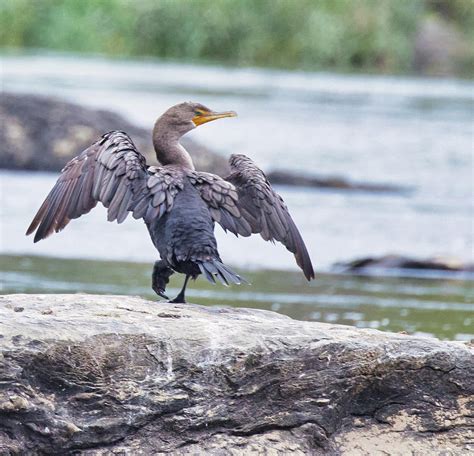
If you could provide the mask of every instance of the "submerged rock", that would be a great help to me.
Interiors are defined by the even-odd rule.
[[[463,272],[474,273],[474,264],[467,264],[454,259],[438,257],[439,258],[419,259],[398,255],[386,255],[379,257],[365,257],[343,263],[337,263],[336,268],[347,272],[356,271],[367,271],[379,269],[400,269],[423,270],[454,272]]]
[[[292,171],[282,170],[275,170],[267,173],[267,177],[272,184],[276,184],[320,188],[328,188],[333,189],[372,192],[393,192],[398,193],[411,191],[410,189],[394,185],[379,183],[374,183],[354,182],[342,177],[334,176],[319,176],[309,175]]]
[[[9,295],[0,297],[0,454],[122,455],[175,454],[243,455],[256,454],[334,455],[367,454],[467,454],[471,450],[474,409],[474,357],[471,345],[330,324],[296,321],[276,313],[260,310],[219,308],[152,302],[125,296],[64,295]]]

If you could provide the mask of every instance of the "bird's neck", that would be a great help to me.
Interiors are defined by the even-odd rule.
[[[159,118],[155,125],[153,131],[153,143],[158,161],[163,165],[177,165],[194,170],[195,168],[191,156],[179,142],[181,135],[175,132],[166,125],[162,125]]]

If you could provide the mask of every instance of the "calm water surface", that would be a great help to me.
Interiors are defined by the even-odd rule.
[[[218,285],[213,286],[201,278],[190,284],[187,294],[189,300],[198,304],[258,308],[280,312],[296,319],[346,324],[364,328],[376,328],[382,330],[399,331],[448,339],[467,340],[474,338],[474,289],[471,282],[445,279],[439,280],[408,278],[361,277],[325,274],[321,274],[309,285],[299,273],[276,271],[247,271],[241,271],[253,285],[226,287]],[[43,257],[0,256],[0,276],[5,293],[17,292],[26,293],[74,293],[79,291],[91,293],[139,295],[146,298],[157,299],[150,287],[151,264],[49,258]],[[167,291],[170,298],[178,293],[182,285],[182,277],[172,277]]]

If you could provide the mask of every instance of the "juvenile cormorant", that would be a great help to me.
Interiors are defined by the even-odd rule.
[[[147,166],[145,158],[137,149],[128,135],[120,131],[111,131],[66,164],[58,180],[39,209],[27,231],[27,236],[35,231],[34,243],[62,230],[71,220],[87,213],[100,201],[108,210],[108,221],[124,222],[130,211],[135,219],[143,218],[161,259],[155,263],[152,275],[152,289],[166,300],[165,289],[171,275],[176,271],[186,275],[182,290],[172,302],[185,302],[185,291],[188,280],[202,274],[212,283],[217,279],[224,284],[240,283],[244,280],[221,261],[213,231],[215,222],[236,235],[247,236],[259,232],[264,240],[279,241],[295,256],[296,262],[308,280],[314,278],[313,267],[303,240],[282,199],[272,188],[262,171],[246,155],[232,155],[229,162],[231,174],[224,179],[214,174],[196,171],[190,155],[179,142],[181,137],[198,126],[217,119],[236,116],[235,112],[214,112],[199,103],[185,102],[169,108],[156,122],[153,131],[153,142],[157,158],[163,166]]]

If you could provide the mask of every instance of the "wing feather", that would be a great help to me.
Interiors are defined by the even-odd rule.
[[[258,168],[252,160],[244,155],[232,155],[230,159],[231,175],[224,180],[212,174],[193,172],[188,175],[191,182],[200,192],[202,199],[207,203],[213,220],[221,225],[224,229],[241,236],[248,236],[254,233],[259,233],[264,240],[273,242],[277,241],[282,243],[288,250],[294,254],[297,263],[308,280],[314,277],[314,270],[304,242],[282,198],[274,191],[263,172]]]
[[[125,220],[129,212],[133,212],[134,218],[144,218],[148,223],[172,209],[175,195],[182,187],[182,177],[178,170],[172,167],[147,167],[145,159],[137,150],[129,136],[118,130],[106,134],[99,140],[69,162],[64,167],[58,180],[44,201],[27,230],[27,236],[36,231],[34,241],[36,242],[47,237],[54,232],[62,230],[71,220],[87,213],[100,202],[108,209],[107,220],[120,223]]]
[[[250,158],[244,155],[232,155],[230,159],[231,175],[225,179],[234,184],[239,195],[238,206],[243,216],[251,225],[253,233],[260,233],[264,240],[279,241],[290,251],[294,253],[296,261],[308,280],[314,277],[314,270],[305,244],[282,198],[273,189],[263,173]]]
[[[211,216],[215,222],[219,223],[223,228],[241,236],[250,236],[253,232],[247,220],[243,218],[238,206],[238,196],[237,191],[233,184],[216,175],[204,172],[188,171],[188,178],[193,185],[199,191],[202,198],[208,206]]]

